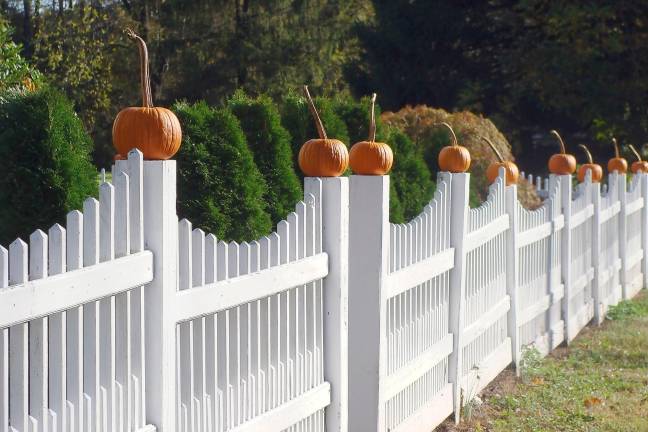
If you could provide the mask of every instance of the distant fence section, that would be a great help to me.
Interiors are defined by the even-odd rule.
[[[517,185],[506,186],[502,174],[490,187],[487,200],[475,209],[468,205],[470,174],[439,173],[436,193],[421,214],[405,225],[389,223],[389,176],[305,178],[304,198],[270,236],[243,243],[222,241],[177,216],[175,161],[144,161],[137,150],[113,166],[113,183],[101,183],[98,195],[67,216],[65,227],[57,224],[0,250],[0,432],[115,432],[390,431],[430,431],[469,402],[509,364],[519,369],[525,350],[533,347],[543,355],[575,337],[588,323],[601,323],[610,306],[636,295],[648,278],[648,174],[610,174],[605,184],[592,183],[590,176],[578,185],[570,175],[534,179],[544,203],[537,209],[525,209],[517,199]]]

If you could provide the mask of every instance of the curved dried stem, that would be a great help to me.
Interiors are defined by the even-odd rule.
[[[566,150],[564,142],[562,138],[559,133],[555,130],[551,130],[550,133],[551,134],[555,136],[558,140],[560,144],[562,154],[566,154]]]
[[[152,92],[151,93],[148,56],[148,50],[146,44],[143,39],[139,36],[130,28],[126,28],[124,31],[127,36],[137,42],[138,46],[140,61],[140,85],[142,97],[142,106],[148,108],[153,107]]]
[[[322,122],[309,92],[307,85],[304,85],[303,88],[304,96],[306,97],[310,112],[313,117],[315,121],[318,134],[320,138],[326,140],[327,136]]]
[[[619,158],[620,156],[619,148],[617,140],[614,136],[612,139],[612,142],[614,146],[615,154],[615,158]]]
[[[456,135],[451,125],[446,122],[441,122],[436,124],[436,125],[440,125],[446,127],[450,131],[453,141],[452,145],[454,146],[458,146],[458,140]]]
[[[492,141],[485,137],[481,137],[490,147],[494,152],[499,161],[500,162],[504,162],[503,158],[501,154],[497,149],[492,142]]]
[[[642,158],[640,154],[635,148],[632,144],[630,144],[628,145],[630,149],[637,159],[637,161],[641,162],[642,160]]]
[[[590,152],[586,146],[582,144],[579,144],[578,146],[583,149],[587,156],[589,165],[594,163],[593,160],[592,156]]]
[[[375,142],[376,131],[375,112],[375,102],[377,97],[377,93],[373,93],[371,99],[370,123],[369,128],[369,134],[368,138],[369,142]]]

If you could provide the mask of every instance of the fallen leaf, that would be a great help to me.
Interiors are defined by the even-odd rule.
[[[587,409],[592,408],[595,406],[600,405],[604,402],[599,398],[594,396],[591,397],[584,400],[584,404]]]

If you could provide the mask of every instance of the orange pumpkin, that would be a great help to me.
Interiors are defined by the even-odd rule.
[[[341,175],[347,168],[349,161],[349,156],[348,151],[344,143],[336,139],[329,139],[326,134],[324,127],[306,85],[303,90],[308,103],[309,109],[315,121],[319,137],[318,139],[312,139],[303,144],[298,155],[298,162],[301,170],[306,176],[315,177],[336,177]]]
[[[498,177],[500,168],[504,168],[505,172],[506,186],[517,184],[519,177],[519,171],[517,165],[511,161],[504,161],[501,154],[490,140],[485,137],[481,137],[491,148],[495,154],[499,162],[492,162],[487,169],[486,174],[488,182],[492,184]]]
[[[577,177],[579,182],[583,182],[585,179],[587,171],[591,170],[592,183],[596,183],[600,182],[603,176],[603,171],[601,165],[594,163],[591,153],[585,145],[579,143],[579,147],[583,149],[588,159],[588,163],[582,164],[578,170]]]
[[[623,174],[627,172],[628,166],[626,159],[620,157],[618,144],[616,138],[612,138],[613,143],[615,152],[615,157],[609,160],[607,166],[608,172],[611,173],[616,171],[620,174]]]
[[[353,145],[350,151],[349,156],[350,165],[353,172],[360,175],[384,175],[391,169],[393,162],[393,153],[390,147],[385,143],[375,142],[376,129],[375,116],[375,108],[376,94],[374,93],[371,99],[371,107],[369,133],[368,140],[359,142]]]
[[[447,122],[442,122],[441,125],[449,129],[453,140],[452,145],[443,147],[438,156],[438,163],[441,171],[447,171],[453,173],[461,173],[465,172],[469,169],[471,161],[471,157],[467,148],[459,145],[457,137],[452,127]]]
[[[552,130],[549,132],[558,139],[561,149],[561,153],[552,155],[549,160],[548,167],[550,172],[557,175],[569,175],[574,173],[576,169],[576,160],[574,156],[566,153],[564,142],[559,134],[556,130]]]
[[[640,154],[631,143],[629,147],[638,160],[633,162],[631,166],[631,170],[633,174],[640,173],[648,173],[648,161],[643,161]]]
[[[176,116],[169,109],[153,106],[150,84],[147,47],[145,42],[131,30],[127,29],[126,34],[137,42],[140,56],[140,81],[142,97],[142,107],[130,107],[119,112],[115,119],[112,132],[113,138],[113,144],[122,159],[131,149],[137,148],[142,152],[145,159],[154,160],[165,160],[171,158],[180,148],[182,136],[180,124]]]

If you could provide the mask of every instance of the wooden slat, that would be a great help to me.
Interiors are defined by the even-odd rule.
[[[9,423],[9,334],[9,329],[0,329],[0,432],[9,432]],[[0,292],[8,287],[9,275],[9,253],[6,248],[0,246]]]
[[[67,431],[67,406],[66,391],[67,340],[66,336],[67,330],[67,315],[66,311],[50,315],[49,322],[49,407],[56,415],[56,430]],[[57,224],[48,231],[49,245],[49,274],[54,275],[64,273],[66,269],[66,233],[63,227]]]
[[[454,249],[450,248],[428,258],[389,274],[386,281],[385,298],[387,299],[392,298],[443,273],[453,268],[454,264]]]
[[[293,262],[273,267],[258,273],[232,278],[227,280],[177,293],[176,310],[176,322],[186,321],[201,316],[232,308],[245,303],[283,292],[291,288],[321,279],[328,274],[328,257],[325,252]]]
[[[48,400],[48,325],[49,321],[47,317],[32,320],[29,324],[29,370],[30,414],[41,429],[48,430],[48,418],[47,414]],[[47,248],[48,242],[47,236],[42,230],[37,230],[30,236],[29,275],[31,280],[47,278],[48,266]]]
[[[573,230],[588,219],[589,217],[593,215],[593,204],[589,204],[578,212],[571,215],[568,227],[571,230]]]
[[[509,217],[507,213],[503,215],[499,216],[487,224],[476,230],[470,233],[466,237],[466,251],[467,253],[482,245],[499,234],[506,231],[509,227]]]
[[[67,380],[66,384],[67,390],[67,399],[69,403],[69,414],[68,419],[71,426],[70,430],[74,432],[80,431],[83,424],[83,377],[84,373],[83,358],[83,306],[78,307],[67,310],[67,336]],[[67,230],[67,249],[66,253],[67,271],[73,271],[83,268],[83,214],[77,210],[68,213],[66,222]]]
[[[464,347],[468,345],[479,336],[487,329],[508,312],[510,308],[510,297],[507,295],[500,300],[488,311],[484,314],[475,322],[465,328],[463,332],[463,338],[462,343]]]
[[[381,396],[383,399],[383,403],[385,403],[423,376],[451,353],[453,348],[453,336],[449,334],[442,339],[423,352],[414,359],[391,374],[386,377],[381,384],[384,388],[384,392]]]
[[[28,366],[29,344],[27,323],[21,323],[10,327],[9,332],[9,341],[10,345],[9,356],[9,392],[11,396],[10,411],[10,424],[19,431],[26,431],[28,426],[28,400],[29,390],[28,383],[29,371]],[[9,246],[9,285],[27,283],[28,275],[28,246],[24,241],[18,239]],[[1,294],[5,294],[13,290],[4,290]]]
[[[50,277],[46,279],[30,281],[16,286],[9,290],[0,291],[0,328],[6,327],[65,310],[122,292],[151,281],[153,271],[152,266],[153,256],[148,250],[112,261]]]
[[[281,432],[302,420],[307,418],[330,404],[330,385],[327,383],[323,383],[302,395],[283,404],[278,407],[232,429],[231,432]]]

